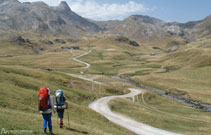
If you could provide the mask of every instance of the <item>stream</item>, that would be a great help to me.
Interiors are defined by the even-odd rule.
[[[163,90],[155,88],[149,87],[151,86],[146,86],[142,84],[137,83],[133,81],[128,77],[113,76],[113,78],[118,80],[124,82],[131,84],[137,87],[157,93],[163,96],[164,97],[171,99],[172,99],[178,102],[194,108],[197,109],[199,109],[207,111],[207,112],[211,112],[211,104],[208,104],[197,101],[195,101],[188,97],[180,96],[169,93],[167,93]]]

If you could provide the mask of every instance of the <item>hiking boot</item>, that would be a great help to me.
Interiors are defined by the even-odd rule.
[[[63,125],[60,125],[60,128],[63,128]]]
[[[47,128],[43,129],[43,133],[47,133],[47,129],[45,129]]]
[[[63,128],[63,123],[60,123],[60,128]]]
[[[49,131],[49,135],[53,135],[53,132],[51,131]]]

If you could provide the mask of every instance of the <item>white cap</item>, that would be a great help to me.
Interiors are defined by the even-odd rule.
[[[60,98],[61,97],[61,93],[56,93],[56,97]]]

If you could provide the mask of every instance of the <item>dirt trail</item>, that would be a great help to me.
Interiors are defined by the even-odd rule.
[[[101,98],[95,101],[89,105],[89,109],[90,108],[97,112],[101,114],[111,121],[129,130],[139,135],[180,135],[180,134],[164,130],[156,128],[153,127],[136,121],[126,116],[112,112],[109,107],[108,103],[115,98],[130,98],[135,99],[135,95],[136,96],[142,93],[142,91],[137,89],[129,88],[128,88],[131,92],[125,95],[115,96],[110,96]],[[92,52],[90,51],[74,58],[72,59],[78,62],[86,65],[86,66],[82,68],[90,68],[91,65],[85,62],[78,60],[78,58],[82,57]],[[92,79],[86,78],[81,75],[71,74],[67,74],[73,77],[76,77],[85,80],[90,81],[94,83],[101,83],[96,81],[95,81]]]
[[[87,55],[92,52],[91,50],[83,54],[76,57],[72,58],[73,60],[82,64],[83,64],[87,65],[81,68],[88,68],[86,69],[90,68],[91,65],[88,63],[82,61],[77,58],[79,58]],[[74,74],[67,74],[67,75],[78,78],[84,80],[99,84],[102,84],[100,82],[94,81],[95,80],[90,78],[86,78],[82,75]]]
[[[87,55],[92,52],[91,50],[87,52],[72,59],[75,61],[86,65],[86,66],[82,68],[90,68],[90,64],[82,61],[77,59],[81,57],[82,57],[86,55]]]
[[[84,80],[92,82],[98,84],[102,84],[99,82],[95,81],[92,79],[83,77],[82,75],[72,74],[67,74],[67,75],[78,78]]]
[[[136,121],[126,116],[112,112],[111,111],[109,107],[108,103],[115,98],[129,98],[127,97],[133,98],[133,97],[138,95],[141,94],[141,91],[137,89],[129,88],[130,92],[131,91],[129,94],[118,96],[114,96],[104,97],[97,100],[90,104],[89,107],[97,112],[101,114],[111,121],[133,132],[139,135],[179,135],[179,134],[156,128],[153,127]]]

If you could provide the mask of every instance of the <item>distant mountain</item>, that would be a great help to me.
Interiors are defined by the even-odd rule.
[[[192,21],[185,23],[166,23],[164,27],[167,32],[171,35],[179,35],[183,37],[191,36],[194,37],[192,36],[202,35],[206,35],[211,34],[211,16],[206,17],[205,19],[197,21]]]
[[[206,34],[206,35],[211,33],[211,16],[209,16],[203,20],[191,22],[184,23],[170,22],[165,22],[156,18],[140,15],[133,15],[129,17],[122,21],[117,21],[119,20],[113,21],[109,21],[95,22],[98,26],[106,32],[112,34],[117,34],[128,37],[141,40],[139,39],[152,40],[157,38],[161,38],[165,36],[179,36],[188,39],[197,35]]]
[[[43,32],[47,32],[64,34],[77,35],[86,32],[92,33],[101,31],[101,29],[94,23],[93,23],[82,17],[73,12],[69,7],[65,1],[61,2],[59,6],[55,7],[51,7],[46,4],[43,2],[37,2],[31,3],[27,2],[21,3],[19,1],[15,0],[0,0],[0,30],[6,31],[11,30],[23,30],[21,31],[30,30],[34,30]]]
[[[98,22],[94,22],[100,27],[108,33],[113,34],[118,34],[122,36],[124,36],[135,39],[144,40],[152,40],[156,38],[161,38],[166,33],[163,27],[166,24],[163,21],[156,18],[151,17],[147,16],[139,15],[133,15],[127,18],[122,21],[110,21]]]
[[[194,36],[211,34],[211,16],[209,16],[203,20],[190,22],[186,23],[180,23],[174,22],[168,23],[153,17],[146,16],[140,15],[133,15],[121,21],[120,20],[108,21],[93,21],[82,17],[73,12],[65,1],[61,2],[59,6],[53,7],[49,6],[43,2],[35,2],[31,3],[27,2],[22,3],[16,0],[0,0],[0,31],[7,31],[11,30],[26,31],[31,30],[40,32],[44,33],[63,34],[67,34],[76,36],[81,35],[85,33],[101,33],[114,34],[123,36],[139,40],[145,40],[150,41],[155,39],[159,39],[163,37],[173,36],[177,36],[189,39],[194,37]]]

